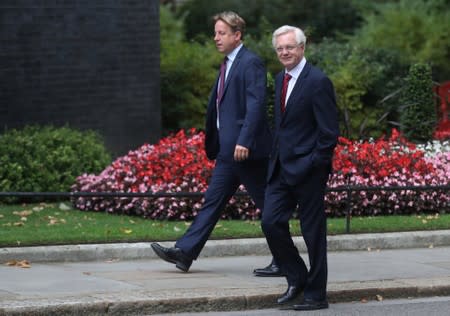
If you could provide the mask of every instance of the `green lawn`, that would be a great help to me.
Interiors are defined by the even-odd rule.
[[[84,243],[100,243],[123,242],[150,241],[175,240],[182,235],[190,223],[182,221],[163,221],[149,220],[133,216],[117,215],[95,212],[85,212],[70,208],[68,203],[59,204],[55,203],[42,204],[14,205],[0,205],[0,247]],[[366,233],[423,230],[450,229],[450,214],[440,215],[356,217],[351,220],[351,233]],[[259,221],[220,220],[213,232],[211,239],[247,238],[263,237]],[[332,235],[345,233],[346,225],[346,218],[335,219],[331,217],[328,221],[328,233]],[[299,234],[298,220],[291,220],[291,233]]]

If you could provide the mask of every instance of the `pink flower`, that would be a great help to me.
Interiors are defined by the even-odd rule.
[[[192,129],[186,132],[182,131],[162,139],[155,145],[146,144],[122,157],[118,158],[98,175],[84,174],[78,176],[72,188],[72,192],[142,192],[159,193],[205,192],[214,163],[207,159],[203,149],[204,143],[204,133]],[[330,189],[342,187],[347,185],[366,186],[444,185],[449,183],[450,175],[450,152],[440,151],[430,153],[407,141],[397,130],[393,130],[390,137],[385,137],[372,141],[354,141],[340,137],[333,160],[333,174],[328,183]],[[201,208],[203,199],[199,197],[114,198],[82,197],[73,199],[74,206],[81,210],[91,210],[132,214],[154,219],[192,219]],[[369,215],[397,213],[438,212],[450,202],[449,193],[427,190],[422,192],[408,191],[384,191],[361,191],[352,193],[352,215]],[[258,219],[262,212],[256,208],[248,196],[234,196],[226,206],[221,218]],[[327,212],[330,216],[341,216],[345,214],[347,192],[329,191],[325,197]],[[245,187],[241,185],[239,191],[245,191]]]

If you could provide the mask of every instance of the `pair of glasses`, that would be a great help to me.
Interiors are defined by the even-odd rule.
[[[275,49],[277,53],[281,53],[285,50],[289,52],[291,52],[295,50],[296,48],[300,46],[301,45],[297,45],[293,46],[289,45],[290,46],[283,46],[285,47],[279,46],[281,47],[276,47]]]

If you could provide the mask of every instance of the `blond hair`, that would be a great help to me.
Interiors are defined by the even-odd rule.
[[[229,25],[232,31],[235,32],[239,31],[241,34],[241,38],[242,40],[245,32],[246,23],[242,17],[241,17],[236,13],[232,11],[224,11],[213,16],[213,21],[216,22],[220,20]]]

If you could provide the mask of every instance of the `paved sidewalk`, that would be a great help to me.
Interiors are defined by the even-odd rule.
[[[251,273],[254,268],[265,266],[271,259],[263,240],[257,239],[227,241],[209,241],[200,258],[194,262],[189,273],[182,273],[172,265],[154,257],[148,243],[51,247],[5,248],[0,250],[0,315],[148,315],[161,313],[218,310],[242,310],[274,307],[274,301],[286,289],[285,278],[256,278]],[[363,235],[330,236],[328,297],[331,303],[365,299],[369,300],[421,296],[450,295],[450,230],[424,233],[367,234]],[[30,260],[31,268],[22,268],[4,265],[5,261],[14,260]],[[298,240],[299,249],[304,249],[304,245]]]

